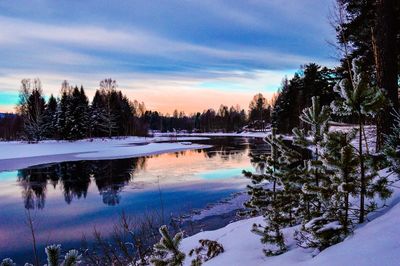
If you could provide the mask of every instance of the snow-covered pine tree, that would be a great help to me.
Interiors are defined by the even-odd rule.
[[[343,228],[342,233],[347,236],[352,230],[351,228],[354,217],[350,216],[350,211],[352,208],[350,201],[349,202],[350,195],[356,196],[359,187],[358,180],[358,174],[357,169],[359,162],[354,148],[351,143],[355,136],[355,130],[347,133],[341,132],[330,132],[325,135],[323,145],[324,146],[323,159],[324,163],[327,167],[327,171],[330,171],[331,185],[330,190],[332,194],[329,206],[328,206],[327,211],[331,219],[339,221]]]
[[[321,159],[321,146],[324,134],[328,132],[328,122],[330,118],[330,108],[326,106],[320,106],[319,97],[312,97],[312,105],[302,111],[300,118],[310,130],[306,131],[303,129],[294,128],[293,131],[294,137],[293,144],[311,151],[311,158],[306,160],[303,169],[303,175],[301,176],[302,188],[304,195],[305,214],[304,217],[306,221],[314,217],[317,217],[323,213],[322,207],[323,203],[329,200],[329,194],[325,193],[329,183],[329,178],[324,172],[325,168]]]
[[[287,250],[284,238],[281,229],[294,223],[296,216],[294,212],[297,202],[296,194],[291,182],[295,175],[293,174],[297,167],[291,164],[298,159],[301,155],[290,149],[283,143],[283,138],[276,135],[276,128],[272,128],[272,134],[263,139],[270,144],[271,152],[269,156],[261,155],[255,158],[256,162],[265,166],[263,173],[255,173],[244,171],[245,176],[251,179],[253,185],[248,186],[248,193],[252,198],[244,205],[252,210],[252,214],[262,214],[265,219],[265,225],[254,224],[252,231],[262,237],[261,241],[268,246],[263,250],[267,256],[279,255]]]
[[[326,199],[324,203],[321,215],[314,218],[302,225],[302,229],[296,232],[296,237],[299,246],[307,248],[315,248],[317,252],[341,241],[351,232],[352,218],[349,216],[350,206],[349,198],[350,194],[356,194],[356,187],[358,159],[354,152],[354,148],[351,146],[351,142],[354,137],[354,133],[329,132],[325,134],[324,139],[321,143],[321,158],[325,168],[322,174],[330,179],[321,189]]]
[[[101,90],[97,90],[93,99],[90,109],[90,115],[92,134],[94,136],[102,137],[105,136],[112,136],[116,132],[117,128],[116,118],[114,114],[110,104],[109,105],[111,93],[104,89]]]
[[[52,95],[51,95],[46,105],[43,115],[44,133],[44,137],[51,139],[52,139],[56,138],[57,128],[56,130],[57,118],[57,110],[58,106],[57,99]]]
[[[57,244],[59,245],[50,245],[45,248],[45,250],[47,257],[47,266],[75,266],[80,262],[81,258],[81,256],[78,251],[73,249],[68,251],[65,256],[63,260],[61,260],[61,245]]]
[[[361,68],[359,62],[361,58],[352,60],[352,80],[342,79],[334,88],[341,98],[331,103],[331,107],[336,115],[343,116],[354,115],[358,120],[358,152],[360,168],[360,200],[359,223],[363,223],[366,213],[365,197],[367,196],[367,188],[375,176],[374,170],[368,167],[367,162],[371,157],[363,151],[365,145],[367,145],[363,138],[365,134],[364,129],[366,118],[375,116],[387,103],[382,91],[378,88],[370,85],[367,75],[361,71]]]
[[[50,245],[45,248],[45,250],[47,257],[47,265],[50,266],[58,266],[60,257],[61,250],[61,246],[59,244],[57,245]]]
[[[97,107],[97,106],[92,104],[89,108],[89,114],[88,118],[89,122],[88,123],[89,137],[100,137],[105,136],[108,132],[108,128],[106,122],[105,113],[102,108]]]
[[[158,266],[179,266],[183,265],[184,260],[186,255],[178,249],[183,238],[183,233],[181,232],[177,233],[173,238],[169,233],[167,226],[162,225],[159,230],[161,237],[160,241],[154,245],[154,254],[150,260],[153,265]]]
[[[60,264],[63,266],[75,266],[79,264],[81,260],[81,256],[78,250],[73,249],[71,250],[70,250],[65,254],[63,262]]]
[[[293,128],[294,140],[294,144],[311,151],[311,159],[305,160],[305,164],[303,170],[303,174],[298,177],[302,185],[302,200],[301,204],[303,212],[301,230],[296,232],[295,237],[299,246],[317,248],[317,250],[321,250],[341,240],[341,236],[340,231],[342,227],[329,212],[331,205],[333,191],[332,188],[332,176],[333,172],[328,170],[326,164],[323,160],[323,156],[324,152],[323,147],[323,141],[324,135],[328,134],[328,124],[331,111],[329,107],[320,105],[318,97],[312,97],[312,104],[310,108],[305,108],[300,116],[300,118],[310,130],[299,129]]]
[[[16,266],[16,262],[15,264],[12,259],[8,258],[6,258],[2,260],[0,264],[0,266]]]
[[[82,256],[81,255],[78,250],[73,249],[68,251],[65,255],[63,261],[61,258],[61,245],[57,245],[53,244],[54,245],[50,245],[45,248],[45,252],[47,257],[47,262],[46,266],[74,266],[78,265],[81,261]],[[16,266],[16,262],[15,264],[12,259],[8,258],[2,260],[0,264],[0,266]],[[33,264],[27,263],[25,263],[25,266],[33,266]]]
[[[69,117],[67,117],[67,121],[71,123],[70,127],[70,131],[68,133],[67,139],[73,140],[80,139],[84,138],[87,134],[88,115],[88,111],[89,107],[88,104],[88,100],[84,92],[83,87],[79,90],[78,87],[75,87],[70,97],[71,98],[69,102],[68,109]]]
[[[62,86],[61,93],[61,99],[60,99],[58,108],[57,113],[57,122],[56,126],[58,134],[57,134],[60,139],[67,139],[72,126],[71,123],[70,112],[71,90],[72,90],[68,83],[64,81]]]

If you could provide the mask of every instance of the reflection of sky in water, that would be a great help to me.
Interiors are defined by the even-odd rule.
[[[201,177],[201,178],[210,180],[227,179],[235,177],[239,177],[242,176],[242,172],[243,170],[250,171],[255,169],[252,167],[245,167],[243,168],[224,169],[220,169],[211,171],[204,172],[197,175]]]
[[[0,172],[0,207],[1,211],[0,228],[0,258],[10,256],[17,258],[31,258],[31,238],[26,223],[25,204],[31,205],[31,213],[35,217],[36,233],[39,249],[43,250],[46,243],[61,243],[65,249],[79,246],[83,232],[91,237],[94,226],[105,235],[110,232],[122,212],[135,216],[151,212],[163,212],[166,217],[187,213],[194,209],[204,208],[209,204],[219,201],[244,188],[248,180],[241,175],[242,169],[253,170],[248,155],[250,146],[243,140],[233,144],[229,143],[215,144],[212,149],[164,154],[145,158],[65,163],[34,167],[16,172]]]

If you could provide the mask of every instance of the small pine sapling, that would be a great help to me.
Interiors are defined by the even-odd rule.
[[[182,266],[186,255],[178,249],[183,238],[183,233],[181,232],[178,233],[173,237],[170,236],[167,226],[162,225],[159,230],[161,237],[160,241],[154,245],[154,254],[150,261],[156,266]]]
[[[349,200],[350,195],[356,195],[358,158],[351,143],[355,136],[354,132],[347,133],[335,132],[330,132],[326,134],[322,143],[323,148],[321,153],[321,157],[325,166],[325,173],[330,179],[330,185],[325,188],[325,192],[329,199],[324,206],[324,210],[322,215],[311,220],[302,226],[301,230],[296,232],[295,237],[299,246],[306,248],[315,248],[316,254],[330,246],[340,242],[349,234],[352,232],[352,220],[349,214],[351,207]]]
[[[61,253],[61,245],[57,244],[52,244],[54,245],[50,245],[45,248],[45,252],[47,257],[47,266],[74,266],[79,265],[80,262],[81,264],[81,259],[82,257],[78,251],[73,249],[67,252],[63,260],[60,263],[61,257],[60,259]],[[0,266],[16,266],[16,265],[11,259],[7,258],[0,263]],[[23,264],[26,266],[33,266],[33,264],[27,263]]]
[[[8,258],[5,258],[5,260],[4,258],[0,264],[0,266],[16,266],[16,262],[15,264],[12,259]]]
[[[295,157],[299,154],[291,150],[284,144],[282,138],[276,135],[276,129],[273,127],[271,135],[267,136],[264,140],[270,144],[271,150],[270,155],[266,157],[261,154],[259,162],[265,164],[264,173],[253,173],[244,171],[245,176],[251,179],[253,185],[248,187],[251,198],[245,205],[256,213],[264,216],[266,224],[264,226],[259,224],[254,224],[252,231],[261,236],[261,242],[268,245],[264,251],[267,256],[279,255],[287,250],[281,228],[291,224],[294,220],[293,209],[293,200],[291,192],[284,190],[291,187],[283,183],[283,180],[288,181],[289,166]]]
[[[321,157],[321,147],[324,134],[328,132],[328,124],[330,117],[330,108],[326,106],[320,106],[319,97],[312,97],[312,105],[301,112],[300,119],[311,129],[307,131],[303,129],[294,128],[293,131],[294,137],[293,144],[312,152],[311,159],[304,161],[303,174],[301,177],[302,186],[302,190],[304,194],[305,203],[305,207],[304,209],[306,212],[304,216],[306,221],[321,215],[323,211],[322,206],[324,202],[329,200],[329,195],[325,194],[326,190],[325,188],[329,186],[329,179],[327,175],[323,174],[325,170]]]
[[[47,265],[50,266],[58,266],[59,264],[60,255],[61,251],[61,246],[59,245],[50,245],[45,248],[45,252],[47,256]]]
[[[73,249],[69,251],[65,255],[63,263],[60,265],[65,266],[75,266],[79,264],[81,259],[81,256],[78,250]]]
[[[350,195],[357,195],[358,188],[357,175],[358,177],[357,169],[359,162],[351,142],[355,137],[355,131],[349,133],[335,132],[331,132],[325,135],[323,159],[325,164],[327,165],[327,171],[331,171],[331,185],[330,189],[331,193],[329,206],[327,211],[332,219],[338,220],[341,225],[343,225],[343,234],[348,235],[351,231],[352,220],[349,213],[352,206],[349,201]]]

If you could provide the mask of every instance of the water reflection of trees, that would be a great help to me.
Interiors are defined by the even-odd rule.
[[[75,199],[86,198],[90,184],[94,182],[104,203],[108,205],[118,205],[121,199],[121,192],[137,171],[145,168],[147,158],[159,157],[163,155],[152,155],[154,156],[114,160],[90,161],[65,162],[61,163],[38,166],[23,169],[18,172],[18,179],[22,189],[22,194],[24,201],[25,208],[30,209],[40,209],[44,208],[46,199],[47,186],[59,187],[62,191],[65,201],[69,204]],[[202,155],[209,159],[215,158],[219,158],[224,161],[235,160],[239,161],[243,160],[243,156],[248,156],[255,155],[261,152],[264,153],[269,150],[269,146],[262,139],[228,138],[214,138],[210,140],[196,141],[196,143],[209,144],[213,146],[211,148],[176,152],[175,157],[185,156],[191,153],[197,153]]]
[[[210,159],[219,157],[223,160],[238,160],[242,159],[242,156],[245,155],[251,157],[250,155],[255,154],[268,152],[270,149],[269,145],[261,138],[249,138],[227,137],[213,137],[212,139],[196,140],[195,143],[209,145],[213,146],[206,149],[202,149],[183,151],[174,152],[175,157],[178,158],[182,156],[185,156],[189,153],[196,153],[203,154],[205,157]],[[163,155],[152,155],[148,158],[156,158]]]
[[[255,154],[264,153],[270,150],[269,145],[262,140],[264,139],[258,138],[251,139],[245,138],[238,138],[220,138],[216,139],[213,143],[213,148],[205,150],[205,154],[208,158],[212,158],[216,156],[220,156],[224,160],[230,160],[238,158],[245,154],[250,157]]]
[[[86,198],[90,183],[94,181],[96,185],[104,203],[108,205],[117,205],[120,201],[120,193],[124,187],[128,184],[135,172],[145,168],[147,158],[142,157],[138,158],[122,159],[118,160],[66,162],[39,166],[23,169],[18,171],[18,181],[22,188],[22,195],[26,209],[42,209],[45,205],[47,186],[60,187],[63,193],[65,201],[69,204],[75,199]]]

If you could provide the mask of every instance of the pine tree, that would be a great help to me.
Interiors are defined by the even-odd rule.
[[[72,124],[71,125],[70,110],[70,103],[71,99],[70,94],[70,90],[63,90],[62,93],[59,105],[57,112],[57,127],[58,135],[60,139],[67,139],[71,130]]]
[[[160,227],[159,231],[161,235],[160,241],[154,245],[154,254],[152,258],[151,257],[151,262],[156,266],[182,266],[186,255],[178,249],[183,238],[183,233],[178,233],[173,237],[170,236],[166,225]]]
[[[57,127],[56,129],[57,123],[57,112],[58,104],[56,99],[52,94],[49,98],[49,99],[45,108],[43,116],[44,130],[44,136],[51,139],[56,138],[57,132]]]
[[[84,92],[83,87],[79,90],[76,86],[70,96],[70,99],[68,107],[68,113],[69,115],[66,120],[70,122],[70,130],[67,139],[73,140],[80,139],[84,138],[87,134],[88,114],[88,100]]]
[[[0,264],[0,266],[16,266],[16,262],[15,264],[12,259],[8,258],[5,258],[5,260],[4,258]]]
[[[50,245],[45,248],[46,256],[47,254],[47,265],[50,266],[58,266],[59,264],[60,255],[61,251],[61,246],[59,245]]]
[[[312,103],[311,107],[305,108],[299,118],[311,129],[306,132],[304,129],[293,128],[294,137],[293,144],[312,151],[311,159],[306,160],[306,161],[302,178],[303,188],[303,192],[309,196],[304,197],[313,203],[311,205],[307,202],[310,207],[305,208],[307,209],[307,218],[316,217],[321,214],[321,206],[323,202],[329,199],[329,195],[325,194],[326,190],[324,189],[328,184],[329,180],[325,174],[322,174],[324,170],[324,166],[321,160],[321,142],[325,133],[328,132],[328,122],[330,118],[330,109],[326,106],[320,106],[319,97],[312,97]]]
[[[333,172],[329,170],[323,160],[324,151],[323,146],[324,135],[328,134],[328,124],[330,117],[330,111],[329,107],[320,105],[319,101],[319,97],[311,97],[312,104],[310,108],[305,108],[299,118],[311,129],[307,131],[293,128],[294,140],[294,144],[312,151],[311,155],[311,159],[306,160],[302,175],[300,177],[301,182],[303,183],[302,187],[303,199],[302,206],[304,211],[301,230],[296,232],[295,237],[299,246],[317,248],[317,250],[322,250],[331,245],[340,241],[341,237],[338,231],[342,229],[341,225],[337,223],[336,218],[329,213],[331,207],[333,190],[332,183],[332,176]]]
[[[357,195],[357,191],[359,191],[358,176],[357,169],[359,162],[351,142],[355,137],[355,131],[347,133],[337,132],[331,132],[325,135],[324,144],[323,160],[331,174],[330,173],[331,183],[330,189],[332,193],[328,211],[334,220],[338,220],[341,225],[343,225],[343,233],[347,236],[351,231],[352,220],[349,213],[351,206],[349,201],[350,195]]]
[[[60,265],[65,266],[75,266],[79,264],[81,259],[81,256],[78,250],[72,249],[73,250],[69,250],[64,257],[64,260],[62,264]]]
[[[286,146],[283,142],[283,138],[276,135],[276,129],[272,128],[272,134],[266,137],[265,141],[270,144],[271,152],[268,157],[262,155],[253,159],[254,162],[261,164],[265,171],[261,173],[253,173],[244,171],[245,176],[251,179],[253,185],[248,187],[248,192],[252,198],[244,205],[252,210],[251,215],[262,214],[265,219],[265,225],[254,224],[252,231],[261,236],[262,243],[267,244],[267,248],[263,250],[267,256],[279,255],[287,250],[281,229],[287,226],[294,224],[296,217],[295,210],[297,206],[296,189],[298,193],[299,188],[293,185],[293,181],[296,175],[295,174],[297,167],[291,164],[299,160],[300,155]]]
[[[63,261],[61,258],[61,245],[57,244],[58,245],[52,244],[54,245],[50,245],[45,248],[45,252],[47,257],[47,264],[44,266],[74,266],[78,265],[81,261],[82,256],[79,252],[79,251],[73,249],[68,251],[65,255]],[[0,264],[0,266],[16,266],[12,259],[7,258],[2,260]],[[33,266],[33,265],[29,263],[25,263],[25,266]]]
[[[376,87],[370,86],[366,74],[361,71],[361,67],[359,61],[361,59],[354,59],[352,66],[352,80],[344,79],[339,82],[335,88],[335,90],[341,98],[331,104],[335,114],[343,116],[354,115],[358,118],[358,136],[359,138],[358,149],[360,168],[360,182],[361,186],[360,197],[360,202],[359,223],[363,223],[365,216],[365,199],[367,192],[368,183],[373,179],[374,175],[372,170],[368,176],[368,171],[366,163],[370,155],[363,152],[363,144],[368,145],[363,139],[365,122],[367,117],[373,117],[385,106],[386,102],[385,98],[381,90]]]

